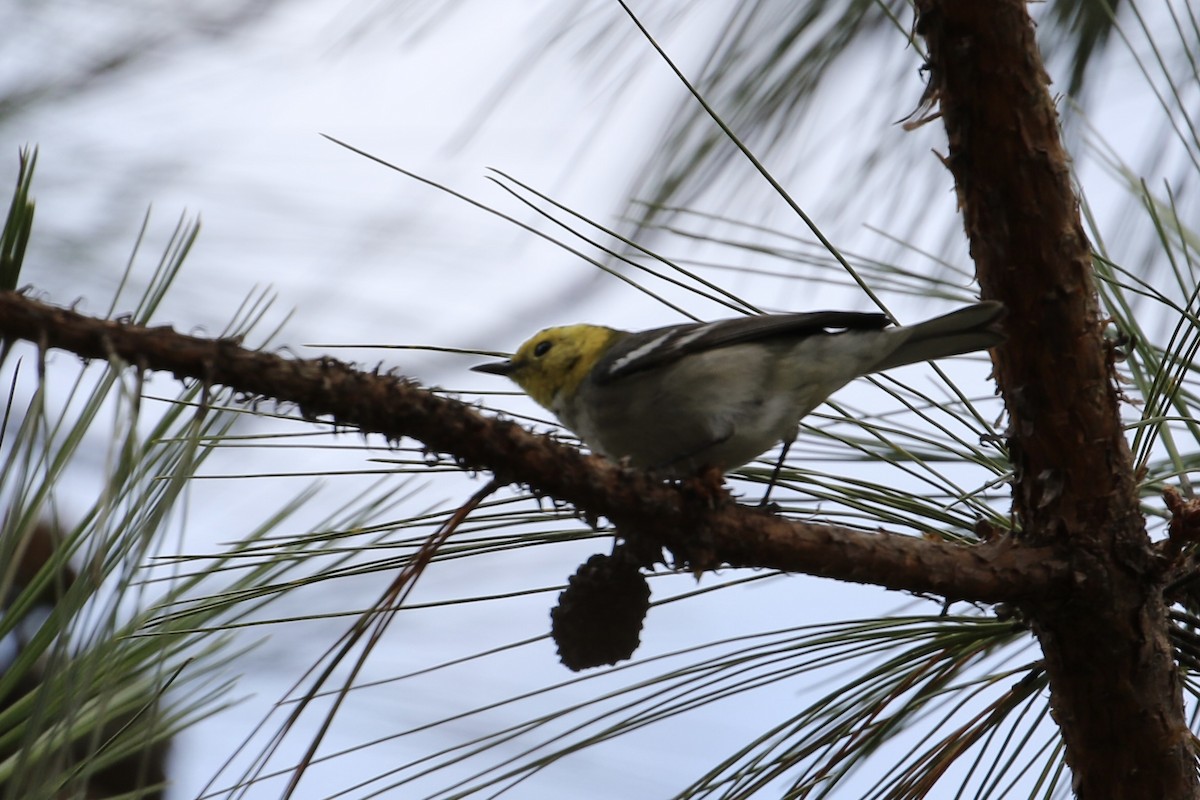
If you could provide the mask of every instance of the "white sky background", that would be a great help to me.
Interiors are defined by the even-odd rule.
[[[535,217],[485,179],[486,167],[498,167],[581,212],[612,226],[631,182],[683,90],[656,59],[636,60],[638,41],[604,67],[572,55],[572,46],[548,51],[461,148],[449,148],[528,45],[539,42],[560,4],[467,2],[423,37],[409,38],[403,17],[365,4],[294,3],[230,39],[167,47],[116,79],[73,96],[39,103],[2,122],[0,180],[10,186],[19,144],[39,146],[36,232],[23,279],[50,299],[96,312],[106,307],[148,205],[154,209],[139,275],[146,276],[180,213],[200,213],[205,227],[160,318],[182,330],[217,331],[253,287],[273,286],[279,311],[296,310],[280,341],[307,355],[304,343],[422,344],[510,349],[537,327],[582,319],[643,328],[678,320],[675,314],[514,226],[344,150],[317,135],[325,132],[533,223]],[[702,711],[578,755],[513,791],[519,798],[665,797],[772,722],[781,707],[801,708],[804,681]],[[779,579],[652,610],[640,657],[741,633],[894,611],[907,599],[808,578]],[[348,747],[439,716],[569,678],[546,641],[453,672],[352,697],[329,739],[329,749]],[[172,798],[192,798],[234,744],[350,621],[345,617],[308,625],[301,637],[288,625],[242,663],[246,701],[189,734],[175,747]],[[445,658],[545,633],[554,591],[500,603],[400,616],[365,671],[367,679],[381,679]],[[883,210],[844,219],[814,206],[854,161],[859,136],[904,139],[923,160],[944,139],[937,124],[908,135],[891,123],[900,116],[881,104],[878,120],[845,120],[846,109],[827,98],[823,114],[796,138],[815,151],[803,170],[785,177],[799,202],[845,250],[889,252],[889,245],[865,226],[889,227]],[[30,11],[23,45],[0,52],[0,79],[8,86],[144,25],[133,3],[126,19],[67,3],[59,20]],[[415,601],[557,585],[590,553],[608,547],[596,541],[430,571]],[[258,481],[252,494],[201,484],[186,524],[185,549],[198,551],[233,538],[295,494],[308,480]],[[410,737],[336,761],[306,778],[298,797],[322,798],[405,760],[489,729],[470,720],[433,735]],[[795,281],[716,272],[708,276],[767,308],[868,307],[855,295]],[[426,382],[464,390],[501,390],[492,379],[465,371],[475,358],[377,350],[335,350],[332,355],[372,364],[380,360]],[[1119,63],[1096,93],[1115,99],[1097,112],[1106,136],[1136,145],[1142,132],[1118,121],[1136,118],[1137,82]],[[715,4],[667,27],[662,41],[686,68],[699,60],[725,7]],[[736,207],[708,206],[713,210],[807,235],[747,168]],[[274,609],[280,616],[366,607],[384,586],[385,576],[341,586],[342,596],[309,596],[303,608]],[[317,450],[289,457],[288,471],[314,473],[364,467],[364,451],[335,454]],[[910,199],[956,230],[950,177]],[[251,451],[207,467],[207,473],[279,471],[278,455]],[[409,510],[461,502],[476,483],[426,485]],[[671,252],[752,264],[752,257],[670,243]],[[326,482],[326,509],[366,482],[333,477]],[[596,2],[576,23],[621,20],[616,5]],[[905,97],[896,106],[910,111],[922,89],[911,53]],[[694,587],[691,577],[655,581],[655,598]],[[933,314],[901,297],[888,297],[903,319]],[[849,75],[826,95],[871,84],[872,75]],[[963,373],[984,393],[986,369],[966,366]],[[716,306],[685,300],[701,316],[721,315]],[[839,399],[877,403],[867,389]],[[1107,190],[1096,172],[1093,176],[1092,202]],[[349,35],[365,19],[378,19],[367,34]],[[277,783],[249,795],[274,798]],[[947,224],[937,221],[930,239],[938,242]],[[299,749],[307,738],[296,731],[288,741]],[[918,270],[932,265],[913,256],[907,265]],[[591,682],[620,686],[622,676]],[[592,696],[589,683],[571,696]],[[960,242],[956,263],[968,264]]]

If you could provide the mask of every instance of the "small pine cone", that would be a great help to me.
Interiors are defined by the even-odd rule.
[[[629,658],[638,646],[641,627],[649,606],[650,591],[648,583],[635,564],[626,558],[597,554],[589,558],[568,581],[567,587],[559,596],[557,605],[551,611],[552,637],[556,643],[561,663],[573,671],[615,663]]]

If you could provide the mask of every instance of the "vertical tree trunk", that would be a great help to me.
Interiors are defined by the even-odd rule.
[[[1056,546],[1070,558],[1077,579],[1070,594],[1025,609],[1044,652],[1054,716],[1061,730],[1077,793],[1081,798],[1194,798],[1199,790],[1191,734],[1185,725],[1181,687],[1169,639],[1162,585],[1163,564],[1150,545],[1139,509],[1131,459],[1118,414],[1118,400],[1093,282],[1091,255],[1079,215],[1054,108],[1030,18],[1021,0],[918,0],[918,31],[929,44],[930,98],[939,103],[949,141],[949,159],[984,297],[1007,304],[1009,340],[997,352],[996,374],[1010,414],[1008,444],[1014,468],[1014,512],[1019,534],[1026,543]]]

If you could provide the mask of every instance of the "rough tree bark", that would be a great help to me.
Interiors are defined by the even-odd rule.
[[[1093,282],[1091,259],[1032,22],[1022,0],[920,0],[917,30],[929,44],[930,100],[938,104],[950,142],[948,157],[984,298],[1003,300],[1008,308],[1009,341],[996,352],[996,374],[1010,417],[1008,444],[1014,470],[1014,515],[1022,543],[1054,547],[1072,562],[1076,577],[1069,592],[1024,605],[1045,656],[1054,716],[1062,732],[1076,790],[1080,798],[1193,798],[1198,790],[1195,756],[1184,716],[1181,685],[1168,636],[1167,608],[1162,595],[1166,562],[1151,546],[1139,508],[1133,466],[1118,413],[1118,396]]]

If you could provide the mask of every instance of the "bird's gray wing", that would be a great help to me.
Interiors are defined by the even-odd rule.
[[[666,365],[686,355],[742,343],[781,337],[798,338],[840,330],[879,330],[890,323],[886,315],[877,313],[822,311],[805,313],[760,315],[709,322],[669,326],[631,335],[618,344],[598,363],[593,379],[602,384],[642,371]]]

